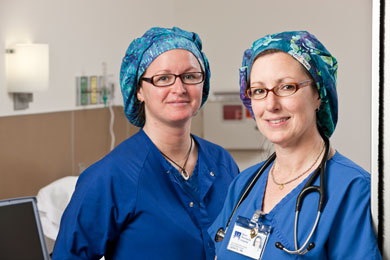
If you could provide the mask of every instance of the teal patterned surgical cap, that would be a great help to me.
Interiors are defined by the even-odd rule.
[[[319,40],[313,35],[306,31],[289,31],[265,36],[255,41],[250,49],[248,49],[244,52],[242,66],[240,69],[240,96],[243,103],[250,112],[253,118],[253,113],[251,105],[251,99],[245,95],[245,91],[248,85],[251,68],[256,57],[265,50],[272,49],[277,49],[285,52],[289,54],[302,64],[311,75],[315,81],[321,98],[321,105],[317,114],[317,124],[320,130],[329,138],[334,131],[338,120],[338,101],[336,88],[337,72],[337,60],[333,57]]]
[[[120,71],[120,84],[124,102],[124,112],[130,123],[141,128],[145,123],[143,119],[139,117],[141,106],[136,94],[140,78],[148,67],[158,56],[167,51],[175,49],[182,49],[190,51],[198,60],[205,74],[205,79],[203,88],[202,101],[201,105],[203,105],[207,99],[209,93],[210,73],[209,63],[205,55],[202,51],[202,41],[196,33],[186,31],[174,26],[172,29],[155,27],[148,30],[142,37],[134,39],[129,46],[123,59]]]

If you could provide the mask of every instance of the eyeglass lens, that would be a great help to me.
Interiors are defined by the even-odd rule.
[[[291,95],[295,93],[297,89],[297,85],[293,83],[288,83],[290,84],[284,84],[279,86],[272,89],[260,88],[251,88],[247,90],[249,96],[255,99],[262,99],[266,97],[270,91],[274,93],[275,95],[280,96],[287,96]]]
[[[152,84],[158,86],[168,86],[174,84],[175,81],[177,77],[181,77],[180,78],[184,85],[185,84],[198,84],[202,82],[203,80],[203,73],[201,72],[192,72],[188,73],[184,73],[179,75],[171,74],[166,74],[156,75],[152,77]]]
[[[266,98],[268,94],[268,92],[272,92],[277,96],[284,97],[292,95],[301,87],[308,85],[309,84],[306,84],[311,82],[311,80],[307,80],[299,83],[285,83],[271,89],[268,89],[260,87],[254,87],[247,89],[247,96],[254,99],[258,99],[257,100]]]

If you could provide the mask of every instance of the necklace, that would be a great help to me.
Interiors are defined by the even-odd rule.
[[[191,139],[190,147],[187,153],[185,161],[183,165],[184,166],[181,166],[166,155],[162,152],[160,151],[161,154],[168,160],[175,165],[180,169],[180,174],[182,175],[183,179],[187,181],[189,178],[190,177],[188,173],[185,169],[187,162],[191,153],[193,141],[192,136]]]
[[[313,164],[306,170],[302,173],[300,174],[296,177],[283,183],[280,183],[276,181],[273,171],[274,171],[275,162],[272,166],[271,171],[272,182],[273,180],[274,184],[279,185],[279,189],[282,191],[285,185],[290,183],[298,179],[308,172],[318,161],[321,155],[325,148],[325,144],[324,144],[321,150]]]

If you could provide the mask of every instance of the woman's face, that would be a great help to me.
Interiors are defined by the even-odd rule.
[[[165,87],[155,87],[150,83],[142,81],[140,89],[137,93],[137,97],[140,101],[144,101],[145,107],[145,114],[146,124],[154,123],[175,124],[180,124],[189,120],[198,110],[202,100],[203,82],[195,85],[184,85],[179,77],[178,77],[173,85]],[[181,49],[175,49],[163,53],[153,61],[144,73],[143,77],[150,78],[155,75],[162,74],[175,74],[177,75],[188,72],[202,72],[200,65],[196,57],[189,51]]]
[[[283,146],[294,145],[307,135],[312,135],[317,132],[316,123],[316,114],[315,110],[320,106],[320,100],[317,92],[309,85],[301,88],[291,96],[283,97],[276,96],[273,92],[269,92],[266,98],[261,100],[252,100],[252,107],[257,125],[261,133],[269,140],[275,144]],[[278,53],[267,54],[258,58],[253,64],[250,76],[251,87],[262,87],[270,89],[283,83],[298,83],[310,79],[301,64],[288,54],[283,52],[276,52]]]

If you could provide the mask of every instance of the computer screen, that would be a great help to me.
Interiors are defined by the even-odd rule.
[[[0,258],[10,260],[14,259],[23,260],[32,260],[49,260],[38,212],[35,197],[29,197],[25,198],[20,198],[4,200],[0,200]]]

